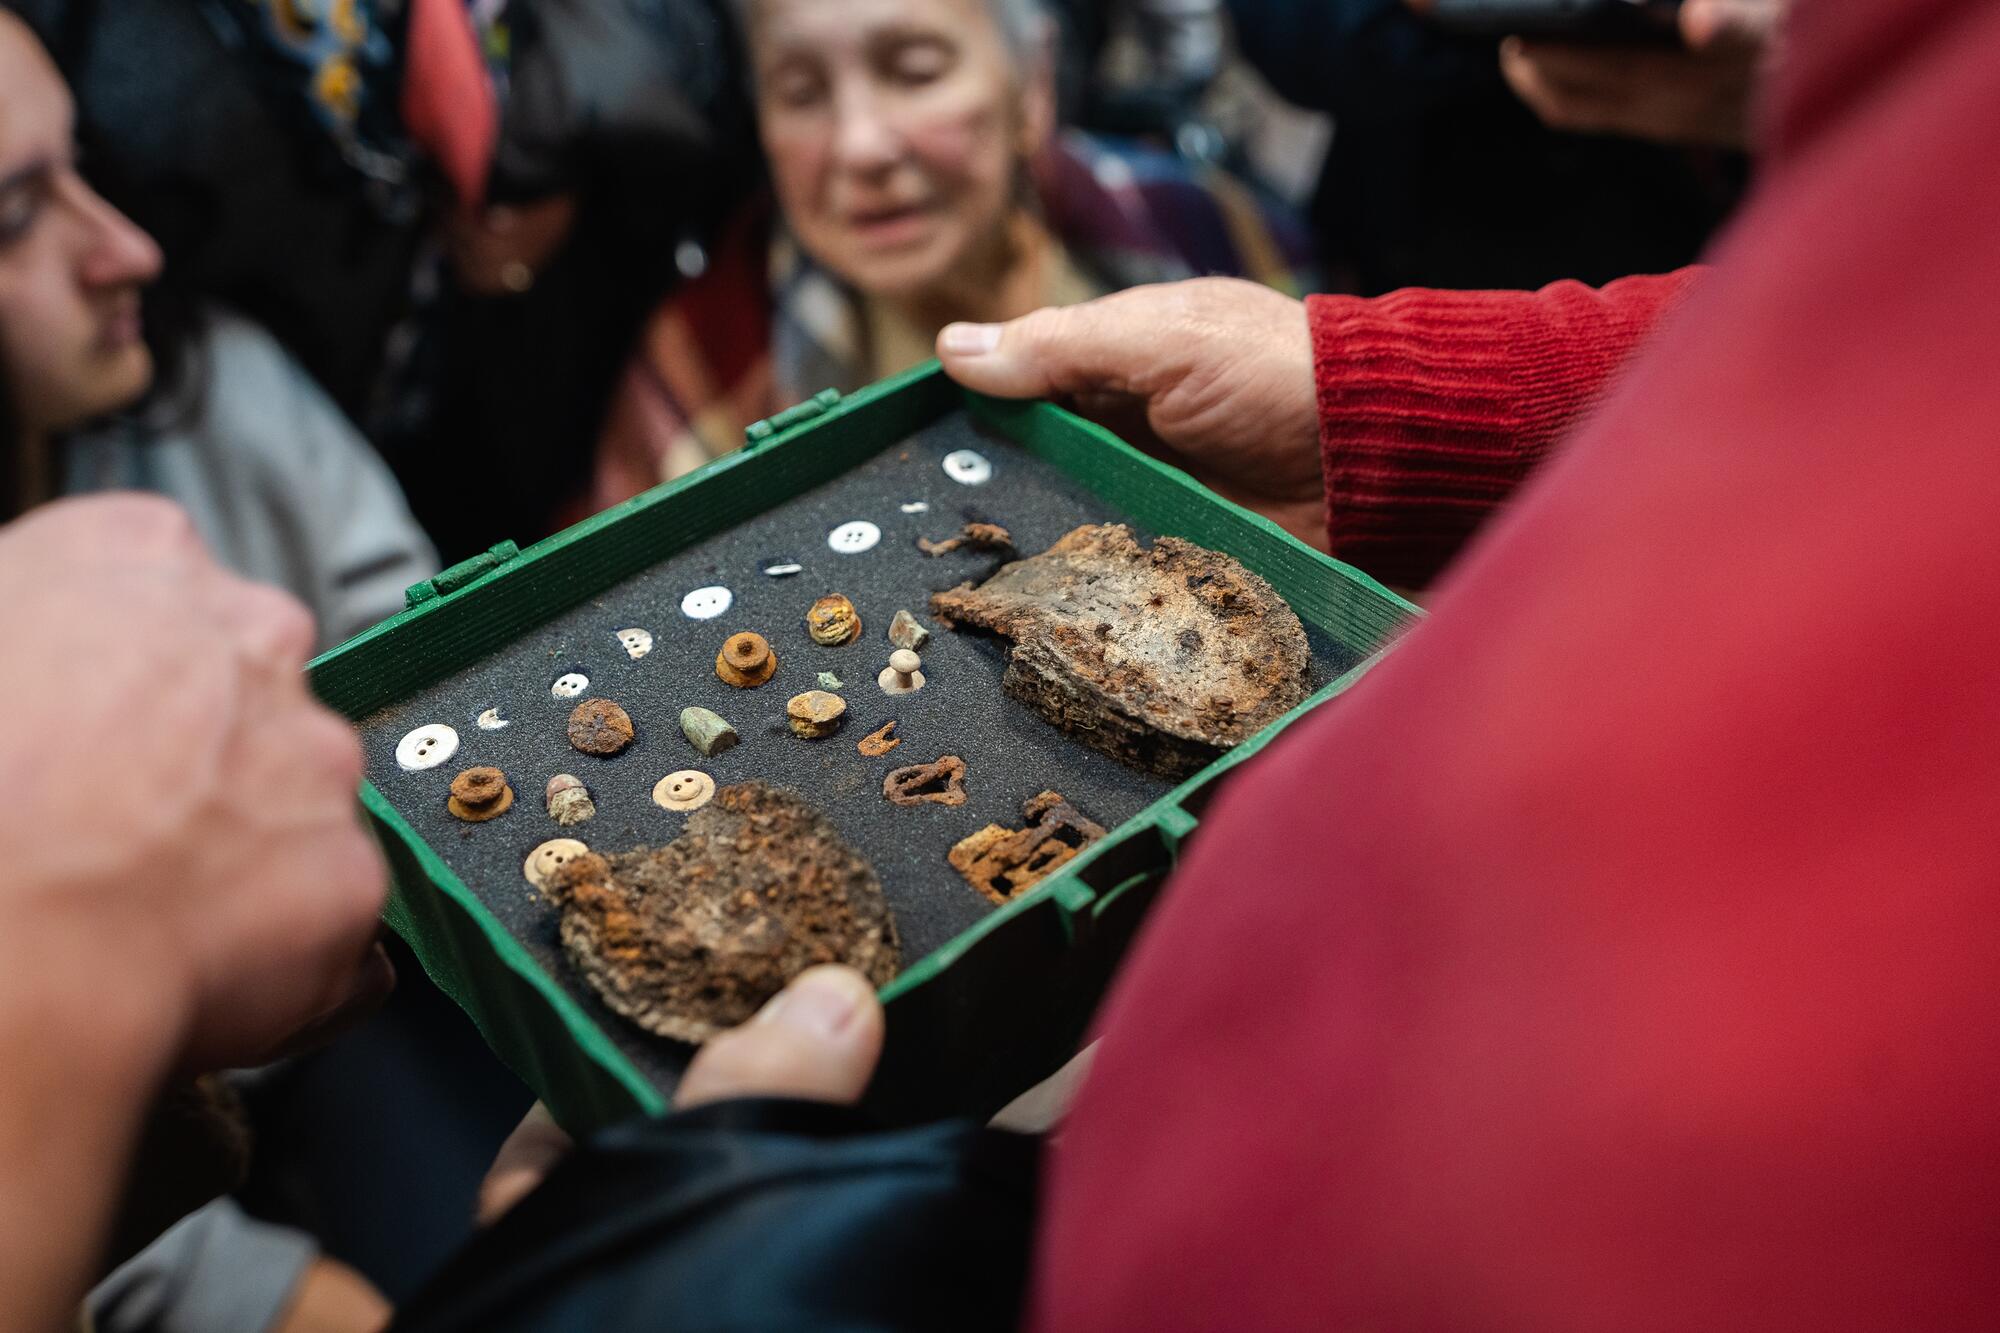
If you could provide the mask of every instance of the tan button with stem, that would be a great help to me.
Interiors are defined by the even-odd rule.
[[[890,654],[889,665],[878,674],[878,685],[886,694],[897,695],[911,693],[923,688],[927,678],[921,670],[921,659],[917,653],[906,649],[900,649]]]

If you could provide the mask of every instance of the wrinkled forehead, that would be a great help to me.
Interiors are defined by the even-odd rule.
[[[1005,35],[998,24],[991,0],[740,0],[753,53],[784,47],[824,47],[839,40],[866,42],[872,34],[900,31],[940,31],[960,37],[984,37],[1004,44]]]
[[[66,149],[72,133],[72,106],[67,88],[38,40],[19,18],[0,9],[0,174],[19,166],[25,159]]]

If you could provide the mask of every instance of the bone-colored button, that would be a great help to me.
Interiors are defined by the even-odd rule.
[[[580,673],[565,673],[551,685],[551,696],[558,699],[570,699],[578,697],[588,689],[590,683],[588,677]]]
[[[707,804],[714,797],[716,785],[712,777],[700,770],[683,770],[666,775],[653,787],[652,798],[656,804],[667,810],[679,812],[691,811]]]
[[[586,844],[574,838],[555,838],[540,844],[528,855],[523,868],[524,877],[537,889],[546,892],[551,877],[565,863],[589,851]]]
[[[418,727],[407,734],[399,741],[396,751],[396,759],[402,770],[414,772],[434,768],[448,761],[456,754],[460,743],[458,733],[450,726],[433,723]]]
[[[654,637],[650,632],[642,628],[633,627],[616,631],[616,636],[632,660],[639,660],[649,654],[654,645]]]
[[[479,729],[487,731],[497,731],[505,728],[509,725],[509,721],[501,715],[497,708],[488,708],[479,714],[476,720]]]

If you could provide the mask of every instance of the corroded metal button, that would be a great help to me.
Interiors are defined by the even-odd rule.
[[[652,797],[655,803],[667,810],[679,812],[691,811],[707,804],[715,795],[716,785],[712,777],[700,770],[683,770],[665,775],[654,787]]]
[[[897,695],[911,693],[922,689],[927,680],[921,669],[921,659],[918,654],[907,649],[898,649],[890,655],[889,664],[878,675],[878,685],[886,694]]]
[[[567,736],[572,746],[583,753],[607,757],[619,753],[633,740],[634,730],[630,717],[620,705],[609,700],[599,698],[587,700],[574,709],[567,723]]]
[[[838,646],[851,642],[861,633],[862,623],[857,610],[849,598],[841,594],[831,594],[817,600],[808,611],[806,619],[809,634],[814,642],[823,646]]]
[[[546,786],[545,801],[548,813],[560,826],[569,827],[587,821],[596,814],[595,806],[584,783],[573,774],[561,773],[551,778]]]
[[[571,699],[582,695],[589,687],[589,678],[581,673],[572,672],[563,675],[553,682],[550,692],[553,697],[559,699]]]
[[[716,657],[715,670],[720,679],[736,688],[753,688],[767,682],[776,670],[777,660],[768,643],[761,635],[746,631],[730,636]]]
[[[824,690],[812,690],[792,697],[787,704],[788,725],[794,734],[807,738],[820,738],[831,734],[838,728],[847,708],[845,701],[838,695]]]
[[[465,822],[483,822],[495,818],[510,808],[514,800],[514,792],[499,767],[477,766],[463,770],[452,780],[447,805],[449,813]]]
[[[414,772],[434,768],[450,760],[459,748],[459,734],[450,726],[435,723],[421,726],[409,732],[399,741],[396,751],[396,759],[402,770]]]
[[[550,879],[561,866],[577,857],[588,853],[588,845],[574,838],[557,838],[544,842],[535,848],[526,859],[523,869],[524,877],[539,890],[547,891]]]

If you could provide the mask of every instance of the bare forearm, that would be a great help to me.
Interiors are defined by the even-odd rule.
[[[124,1181],[129,1155],[148,1099],[160,1079],[171,1043],[172,1015],[148,1011],[148,997],[128,979],[94,975],[84,956],[47,939],[28,940],[24,929],[0,961],[0,1066],[8,1071],[0,1102],[0,1294],[0,1327],[27,1330],[67,1327],[78,1302],[98,1271],[104,1239]]]

